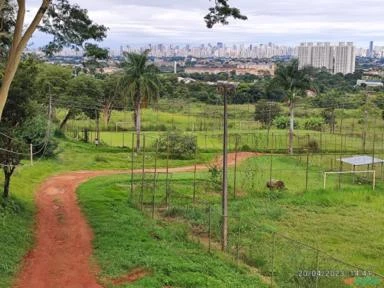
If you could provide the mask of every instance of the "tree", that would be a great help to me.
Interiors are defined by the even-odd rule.
[[[160,83],[158,75],[158,69],[152,64],[148,64],[148,55],[149,51],[148,50],[141,54],[133,53],[129,53],[125,55],[125,59],[123,64],[124,72],[121,83],[122,87],[125,87],[126,94],[130,97],[134,106],[134,118],[136,133],[136,150],[139,151],[140,147],[141,121],[141,108],[146,106],[152,100],[157,100],[160,90]]]
[[[51,101],[50,100],[54,103],[58,103],[61,108],[60,101],[65,101],[66,97],[65,94],[68,88],[68,85],[73,76],[71,68],[59,65],[54,65],[50,64],[40,63],[37,67],[37,72],[35,84],[36,88],[35,99],[38,103],[47,104]],[[52,107],[52,120],[56,121],[56,113],[55,104]]]
[[[5,58],[8,50],[9,50],[11,43],[11,32],[15,24],[15,16],[14,9],[12,3],[9,2],[9,0],[0,0],[0,59],[1,59]]]
[[[280,107],[278,103],[274,102],[269,102],[265,100],[261,100],[256,103],[255,108],[255,114],[254,118],[255,120],[260,122],[263,126],[270,127],[274,119],[281,114],[282,109]]]
[[[336,119],[335,110],[340,107],[343,106],[343,94],[339,91],[335,89],[332,89],[326,93],[320,95],[313,100],[314,104],[319,107],[325,108],[322,112],[322,116],[326,124],[328,124],[332,133],[336,132],[335,131]]]
[[[122,74],[112,74],[107,76],[103,81],[104,85],[103,86],[103,95],[101,101],[103,114],[104,126],[107,127],[109,123],[112,111],[112,109],[117,110],[122,110],[128,106],[127,99],[124,99],[124,94],[119,84],[121,80]]]
[[[299,96],[304,94],[306,90],[310,88],[310,80],[307,71],[304,69],[299,69],[299,64],[297,58],[288,64],[280,64],[277,69],[274,77],[271,82],[272,87],[278,87],[283,89],[286,93],[288,99],[288,103],[290,116],[289,143],[289,153],[293,154],[294,123],[294,105],[295,99]]]
[[[97,44],[86,43],[84,49],[84,54],[85,60],[83,63],[84,69],[85,71],[91,73],[89,74],[95,75],[98,68],[102,73],[103,63],[102,64],[103,60],[105,64],[104,67],[106,66],[106,63],[105,63],[109,56],[109,50],[104,48],[100,48]]]
[[[95,78],[85,74],[81,75],[73,78],[69,81],[65,96],[62,99],[57,106],[67,109],[66,115],[62,121],[60,125],[60,129],[64,128],[68,120],[72,119],[81,113],[85,113],[89,118],[94,119],[98,117],[99,110],[101,107],[100,100],[103,96],[102,81]]]
[[[17,0],[17,13],[14,22],[14,27],[10,28],[11,34],[11,44],[6,59],[5,69],[0,89],[0,120],[4,109],[9,92],[10,87],[15,75],[20,62],[22,54],[33,33],[38,29],[43,32],[53,35],[53,39],[43,50],[49,55],[59,51],[66,47],[71,47],[77,49],[83,45],[85,41],[92,39],[98,41],[100,41],[105,38],[107,29],[105,26],[94,24],[87,14],[87,10],[80,8],[77,4],[73,5],[69,4],[68,0],[43,0],[31,23],[24,29],[26,9],[26,0]],[[39,26],[41,21],[43,21],[43,25]]]
[[[23,158],[29,157],[29,144],[33,144],[33,153],[37,156],[41,156],[45,155],[48,147],[50,151],[50,155],[55,148],[55,145],[50,138],[51,134],[47,124],[46,108],[32,100],[35,92],[34,86],[36,72],[37,68],[34,60],[29,59],[22,62],[9,92],[9,96],[0,126],[0,161],[4,175],[4,183],[3,198],[9,198],[9,188],[11,177]]]

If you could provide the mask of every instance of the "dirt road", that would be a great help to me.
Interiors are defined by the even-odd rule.
[[[103,287],[98,283],[96,275],[98,271],[96,263],[91,263],[92,247],[92,232],[77,203],[76,190],[79,185],[91,178],[106,175],[130,173],[130,170],[112,170],[110,171],[80,171],[67,173],[51,177],[41,184],[36,193],[36,206],[37,204],[35,246],[25,257],[22,269],[14,284],[14,288],[96,288]],[[194,171],[194,166],[169,168],[170,173]],[[237,155],[238,163],[257,154],[242,152]],[[229,154],[228,165],[234,165],[234,154]],[[207,165],[198,165],[197,170],[207,170]],[[221,166],[221,159],[217,158],[216,163]],[[141,170],[134,170],[134,173],[141,173]],[[158,169],[159,173],[166,169]],[[146,172],[154,171],[148,168]]]

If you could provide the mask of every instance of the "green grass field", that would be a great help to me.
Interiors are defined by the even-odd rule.
[[[315,140],[322,152],[342,153],[360,152],[384,152],[384,120],[374,115],[369,115],[366,125],[362,119],[361,111],[356,109],[344,110],[337,110],[335,133],[331,133],[328,125],[323,124],[323,132],[311,130],[304,130],[304,122],[311,117],[321,117],[321,109],[298,106],[296,110],[296,118],[300,125],[295,131],[294,148],[299,151],[305,148],[308,139]],[[147,135],[147,149],[151,147],[156,138],[168,131],[178,130],[196,135],[199,149],[206,151],[219,151],[222,147],[221,141],[222,135],[222,107],[217,105],[208,105],[200,103],[189,103],[184,101],[166,102],[162,100],[159,109],[142,109],[142,128],[143,134]],[[270,151],[287,152],[288,134],[287,129],[277,129],[273,126],[269,132],[258,122],[254,120],[254,105],[229,105],[229,119],[228,123],[231,149],[235,149],[235,141],[236,135],[240,135],[238,147],[243,150],[250,149],[260,151]],[[132,134],[134,130],[132,112],[113,111],[109,125],[105,126],[101,120],[101,141],[110,146],[131,147]],[[67,127],[67,135],[75,138],[82,137],[82,130],[86,128],[90,129],[90,142],[96,138],[96,121],[84,118],[69,121]],[[58,118],[62,120],[65,111],[58,111]],[[287,113],[287,107],[281,105],[285,114]],[[367,133],[364,141],[363,130]]]
[[[138,211],[127,203],[127,192],[125,188],[117,184],[115,179],[102,177],[82,185],[78,190],[79,200],[95,234],[94,245],[94,256],[102,271],[100,277],[107,283],[109,279],[117,278],[128,273],[137,267],[146,269],[149,274],[141,280],[131,284],[122,285],[119,287],[148,287],[152,288],[175,287],[266,287],[260,281],[257,275],[253,275],[243,267],[237,267],[236,263],[218,254],[209,254],[203,250],[201,245],[188,240],[188,231],[185,225],[175,223],[173,224],[152,220],[144,216]]]
[[[384,158],[384,120],[370,116],[366,127],[362,121],[358,110],[346,110],[341,127],[341,118],[337,121],[336,132],[342,131],[343,136],[329,133],[329,128],[325,126],[325,133],[297,129],[294,146],[296,152],[305,152],[294,157],[276,156],[272,157],[272,174],[270,167],[271,160],[269,156],[252,159],[238,167],[236,190],[238,199],[231,199],[230,208],[233,218],[230,227],[233,236],[230,240],[232,251],[240,244],[246,248],[237,252],[244,261],[258,267],[266,276],[270,275],[271,231],[275,231],[320,248],[345,261],[382,273],[384,264],[380,257],[382,249],[383,225],[380,216],[383,212],[383,184],[380,180],[376,190],[372,191],[370,182],[361,177],[354,179],[350,176],[330,176],[326,190],[322,189],[323,182],[322,171],[339,170],[338,158],[351,154],[362,154],[363,140],[360,133],[367,127],[366,152]],[[122,169],[131,167],[132,117],[131,112],[121,112],[113,111],[110,124],[101,135],[102,145],[98,147],[75,140],[77,136],[74,132],[85,127],[94,128],[95,120],[79,119],[69,121],[67,131],[70,140],[60,140],[59,153],[55,159],[36,161],[32,168],[26,160],[16,171],[11,183],[11,199],[9,203],[0,205],[0,243],[2,249],[0,265],[0,287],[8,287],[19,268],[23,256],[33,243],[34,192],[38,184],[50,175],[61,172],[88,169]],[[219,106],[175,101],[159,107],[158,111],[146,108],[143,112],[143,128],[146,139],[145,167],[153,167],[155,158],[153,143],[159,135],[175,129],[196,135],[199,150],[197,162],[206,163],[222,149],[220,116],[223,108]],[[213,236],[217,238],[220,230],[219,223],[220,194],[217,183],[212,185],[212,174],[200,171],[197,175],[198,183],[193,185],[193,174],[172,174],[170,202],[173,206],[169,213],[185,220],[206,231],[207,219],[207,205],[190,204],[195,192],[197,201],[213,203]],[[287,131],[273,128],[268,132],[253,120],[253,105],[229,105],[230,151],[235,149],[235,134],[241,136],[238,146],[239,150],[262,151],[266,153],[272,150],[281,153],[287,150]],[[165,177],[160,175],[156,184],[160,192],[153,196],[152,192],[154,183],[151,175],[145,175],[143,207],[151,214],[151,204],[154,196],[156,206],[164,206]],[[281,281],[294,274],[300,265],[313,265],[313,253],[303,252],[303,262],[292,262],[294,257],[284,258],[284,254],[279,252],[276,258],[280,261],[277,281]],[[306,191],[306,159],[305,150],[309,133],[312,140],[316,140],[322,153],[311,156],[308,174],[308,191]],[[264,187],[269,178],[282,179],[288,189],[280,193],[270,193]],[[305,109],[299,106],[295,113],[300,121],[312,116],[320,115],[320,109]],[[116,190],[118,200],[122,188],[128,194],[130,189],[129,176],[114,179],[120,188]],[[290,242],[279,238],[279,251],[301,251]],[[136,174],[133,199],[136,203],[140,196],[141,178]],[[196,159],[183,161],[179,160],[170,161],[171,167],[195,164]],[[134,154],[134,168],[141,167],[141,155]],[[334,267],[326,258],[320,261],[323,268]],[[139,216],[128,205],[124,215]],[[229,180],[231,196],[233,193],[233,169]],[[156,166],[165,167],[166,159],[159,158]],[[122,271],[107,271],[105,275],[116,275]],[[383,172],[377,167],[378,178],[382,178]],[[201,252],[197,246],[188,247],[194,251]],[[58,110],[58,118],[63,117],[64,111]],[[220,281],[216,273],[211,281]],[[96,136],[91,131],[90,142]],[[164,228],[178,231],[178,227]],[[224,264],[222,272],[229,268]],[[173,243],[174,238],[166,238]],[[257,242],[257,247],[249,245]],[[153,225],[157,224],[143,218]],[[236,238],[240,232],[240,240]]]
[[[11,197],[6,206],[0,199],[0,245],[1,249],[0,258],[0,287],[10,287],[10,283],[20,267],[22,258],[33,243],[33,229],[35,209],[34,202],[34,192],[38,185],[48,176],[67,171],[84,170],[125,169],[130,169],[131,165],[131,153],[125,149],[113,147],[95,147],[94,145],[60,139],[59,152],[56,159],[35,161],[34,166],[30,166],[28,161],[24,161],[22,166],[16,169],[12,178],[10,191]],[[190,165],[196,160],[171,160],[169,163],[170,167]],[[153,167],[155,157],[153,153],[147,153],[145,160],[145,167]],[[200,153],[198,162],[205,162],[214,157],[214,154],[204,154]],[[134,168],[141,167],[141,155],[134,154]],[[158,165],[166,166],[166,159],[158,159]],[[0,184],[2,184],[3,178],[2,174]]]
[[[229,189],[231,197],[229,208],[230,212],[230,253],[239,254],[244,261],[258,268],[267,276],[271,276],[271,253],[273,245],[273,231],[278,232],[276,243],[275,280],[283,287],[297,287],[293,284],[300,280],[300,287],[312,287],[308,279],[295,277],[297,272],[304,269],[315,270],[316,250],[308,249],[305,245],[321,249],[319,256],[319,267],[323,270],[353,270],[353,264],[367,270],[383,274],[384,262],[381,256],[384,222],[380,220],[384,210],[383,182],[379,181],[374,192],[369,180],[362,177],[356,177],[354,181],[352,176],[341,176],[339,189],[339,176],[329,177],[327,190],[322,189],[324,165],[333,159],[317,156],[312,158],[308,173],[308,192],[305,191],[306,167],[306,157],[274,156],[272,160],[272,178],[284,180],[287,189],[280,192],[266,189],[265,184],[270,178],[270,156],[265,156],[247,160],[238,168],[236,189],[238,197],[233,199],[233,168],[230,172]],[[171,208],[164,215],[188,220],[196,231],[206,236],[209,221],[207,209],[208,203],[212,203],[211,229],[213,237],[218,241],[220,233],[220,186],[212,184],[212,175],[207,172],[199,172],[196,176],[196,190],[194,186],[194,177],[192,173],[173,174],[170,184],[168,201]],[[166,202],[166,184],[164,175],[159,175],[155,183],[153,175],[147,174],[141,195],[141,175],[135,175],[134,190],[131,199],[140,208],[141,196],[143,200],[143,208],[151,216],[153,206],[164,209]],[[115,182],[125,189],[126,194],[130,193],[130,177],[123,176]],[[341,278],[327,282],[322,278],[320,287],[342,287]],[[352,265],[347,265],[332,259],[329,255],[333,256]],[[282,236],[288,236],[294,240],[288,240]],[[194,190],[196,201],[194,205],[193,198]]]

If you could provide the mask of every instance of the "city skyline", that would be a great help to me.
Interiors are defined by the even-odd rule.
[[[383,6],[382,2],[377,0],[362,1],[352,0],[346,6],[343,0],[320,0],[310,4],[303,0],[263,2],[261,7],[260,3],[243,0],[232,0],[231,4],[240,8],[248,17],[249,21],[237,21],[231,20],[228,26],[218,26],[211,30],[206,28],[203,20],[208,8],[212,3],[207,0],[185,1],[168,0],[160,1],[142,0],[144,1],[133,0],[128,3],[121,0],[112,0],[107,2],[84,0],[77,0],[80,6],[89,10],[90,15],[96,22],[109,26],[108,38],[101,44],[106,47],[117,48],[124,43],[133,43],[137,45],[144,45],[150,43],[201,43],[216,42],[226,40],[231,43],[250,42],[266,43],[271,42],[294,46],[305,41],[320,42],[354,42],[356,46],[367,47],[372,39],[379,45],[384,45],[384,33],[381,28],[383,24],[379,7]],[[49,38],[37,32],[33,38],[34,47],[43,46]],[[32,0],[28,2],[30,13],[28,13],[29,20],[37,8],[39,0]]]

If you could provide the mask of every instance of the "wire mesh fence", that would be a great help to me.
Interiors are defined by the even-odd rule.
[[[262,138],[265,134],[256,137],[254,132],[243,135],[232,135],[231,142],[233,165],[229,172],[229,192],[232,200],[230,204],[228,244],[226,251],[239,265],[244,263],[258,270],[270,287],[346,287],[355,281],[380,287],[384,280],[383,276],[374,272],[381,267],[360,267],[342,260],[342,256],[322,250],[278,231],[274,226],[267,223],[258,223],[249,217],[241,217],[241,207],[232,204],[237,198],[248,197],[255,197],[257,201],[263,202],[259,195],[272,202],[280,197],[286,190],[290,193],[302,193],[309,190],[323,190],[324,171],[347,171],[351,168],[340,163],[340,158],[353,154],[345,149],[345,138],[339,137],[334,142],[336,146],[340,140],[340,148],[344,148],[343,152],[332,153],[309,149],[311,137],[306,135],[295,138],[296,147],[303,147],[295,155],[276,154],[272,147],[285,146],[287,139],[273,134],[269,137]],[[190,226],[195,236],[210,251],[220,248],[223,218],[220,204],[221,190],[220,186],[221,178],[220,164],[216,161],[197,167],[196,162],[186,169],[177,169],[169,167],[158,167],[157,160],[161,158],[169,159],[169,155],[161,155],[156,148],[156,135],[144,133],[143,146],[139,154],[134,151],[134,136],[124,138],[130,147],[130,166],[135,168],[128,177],[126,184],[130,203],[151,217],[185,222]],[[368,175],[344,175],[340,174],[329,178],[329,189],[337,191],[360,189],[370,190],[371,180]],[[272,153],[264,154],[241,163],[235,158],[241,150],[241,145],[251,145],[249,151],[259,151],[260,143],[267,146]],[[208,137],[203,134],[203,138],[197,139],[203,146],[212,147],[220,142],[220,134]],[[283,181],[285,190],[267,189],[267,183],[273,180]],[[280,209],[279,204],[264,208],[270,217],[279,217]],[[369,168],[377,171],[377,180],[383,179],[383,165],[373,165]],[[376,150],[373,144],[372,156],[382,156],[384,151]],[[324,138],[320,141],[329,141]]]

